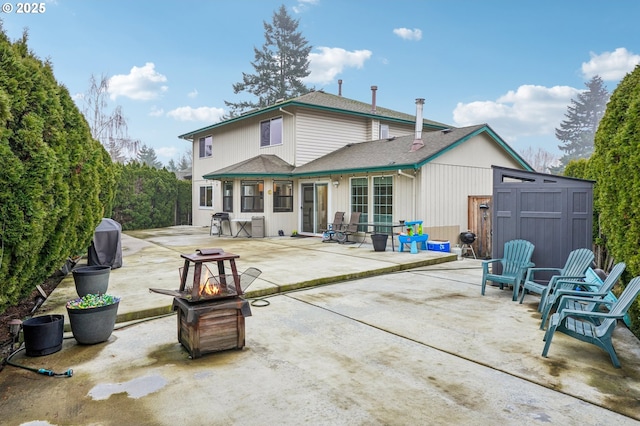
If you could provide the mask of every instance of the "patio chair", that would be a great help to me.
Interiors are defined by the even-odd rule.
[[[340,229],[343,225],[345,212],[339,212],[338,210],[335,214],[333,221],[326,230],[322,230],[323,234],[323,242],[338,242],[334,238],[336,231]]]
[[[501,291],[505,284],[513,286],[513,293],[512,300],[517,302],[519,289],[524,279],[524,276],[528,268],[536,266],[531,260],[535,245],[526,240],[518,239],[506,242],[504,248],[503,257],[499,259],[493,259],[482,261],[482,267],[483,271],[482,280],[481,295],[485,294],[486,281],[491,281],[499,284]],[[499,263],[503,266],[500,274],[489,272],[489,265]]]
[[[579,302],[574,302],[570,303],[566,298],[562,308],[559,305],[561,297],[567,295],[589,298],[596,300],[604,299],[610,296],[610,292],[618,281],[627,266],[624,262],[619,262],[614,266],[609,274],[599,287],[585,279],[584,284],[579,284],[580,289],[575,289],[576,284],[575,281],[557,280],[554,289],[551,289],[546,302],[542,309],[542,319],[540,329],[544,329],[549,315],[554,308],[558,312],[561,308],[575,309],[579,309],[585,311],[594,311],[599,304],[592,302],[587,303]]]
[[[539,268],[529,268],[524,281],[523,290],[520,301],[522,305],[525,296],[528,292],[540,294],[541,298],[538,307],[539,313],[545,304],[548,288],[553,286],[557,280],[573,280],[578,281],[584,279],[586,271],[590,266],[594,259],[594,255],[592,251],[585,248],[581,248],[570,252],[564,267],[560,268],[541,267]],[[554,272],[548,283],[535,282],[535,275],[540,272]]]
[[[549,322],[549,327],[544,336],[545,344],[542,354],[546,358],[554,333],[558,331],[582,341],[596,345],[609,353],[613,366],[617,369],[621,366],[612,343],[612,334],[617,324],[617,319],[622,319],[640,292],[640,277],[635,277],[628,284],[616,302],[609,301],[602,299],[595,302],[599,304],[608,304],[610,308],[609,312],[587,312],[580,310],[562,309],[552,315]],[[560,300],[566,299],[581,300],[579,296],[562,296]],[[594,302],[591,298],[585,298],[584,302]]]
[[[349,236],[353,234],[358,232],[358,225],[360,221],[361,212],[352,212],[350,218],[348,225],[342,227],[342,229],[336,232],[336,240],[340,243],[344,244],[348,244],[355,243],[355,241],[349,241]]]

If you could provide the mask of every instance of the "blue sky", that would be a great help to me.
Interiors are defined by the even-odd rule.
[[[455,126],[487,123],[517,151],[540,148],[560,156],[553,130],[560,125],[568,106],[594,75],[601,75],[610,93],[640,61],[640,32],[637,28],[640,4],[637,0],[304,0],[135,0],[48,0],[41,14],[17,14],[18,2],[4,2],[14,7],[10,13],[0,13],[5,33],[14,41],[28,28],[30,49],[42,59],[51,59],[57,80],[68,88],[80,107],[91,76],[110,76],[110,108],[120,104],[128,120],[130,136],[153,148],[161,161],[176,160],[191,146],[177,136],[217,122],[225,110],[224,100],[235,102],[243,98],[233,93],[232,85],[242,80],[242,72],[252,73],[253,49],[264,44],[263,21],[271,22],[273,14],[283,3],[312,47],[309,85],[337,95],[338,79],[342,79],[342,96],[370,103],[372,85],[377,86],[377,106],[415,114],[415,98],[425,98],[424,117]]]

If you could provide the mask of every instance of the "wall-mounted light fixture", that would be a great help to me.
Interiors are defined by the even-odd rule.
[[[336,187],[336,189],[339,185],[341,183],[337,180],[336,180],[332,182],[334,187]]]

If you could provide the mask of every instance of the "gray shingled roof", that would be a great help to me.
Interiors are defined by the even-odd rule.
[[[387,139],[350,144],[318,159],[296,168],[293,172],[297,176],[342,172],[375,171],[413,168],[417,169],[433,158],[465,140],[486,126],[478,125],[464,128],[451,129],[444,131],[422,132],[422,139],[424,146],[411,153],[411,148],[415,139],[415,135],[409,135]]]
[[[294,166],[286,162],[276,155],[260,155],[204,175],[204,179],[215,179],[225,177],[269,176],[274,177],[291,177]]]
[[[336,112],[346,114],[374,117],[380,119],[386,119],[390,121],[415,122],[415,115],[408,114],[377,106],[374,114],[371,104],[350,99],[340,96],[326,93],[322,91],[313,91],[301,96],[283,101],[267,107],[248,112],[240,116],[224,121],[180,135],[179,138],[190,140],[197,134],[251,117],[290,106],[296,106]],[[426,119],[423,120],[424,125],[432,129],[444,129],[451,126],[445,124]]]
[[[266,176],[273,177],[297,177],[327,175],[332,174],[383,171],[402,169],[417,169],[435,158],[478,134],[485,132],[527,169],[531,169],[527,163],[501,139],[494,132],[487,124],[422,133],[423,146],[412,153],[411,148],[415,140],[414,135],[350,144],[324,156],[299,167],[295,168],[276,156],[270,155],[261,155],[226,168],[204,175],[205,179],[218,179],[224,177]]]
[[[351,112],[368,115],[374,115],[379,117],[403,120],[415,122],[415,114],[408,114],[377,106],[374,114],[371,103],[362,102],[346,98],[341,96],[330,94],[320,91],[314,91],[296,98],[291,99],[289,102],[296,104],[305,104],[337,110],[341,110]],[[427,125],[432,125],[441,128],[445,128],[449,127],[448,125],[430,120],[424,118],[423,122]]]

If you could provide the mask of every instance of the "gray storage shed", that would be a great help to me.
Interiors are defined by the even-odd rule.
[[[533,260],[537,267],[563,267],[570,252],[578,248],[592,249],[593,215],[593,181],[493,166],[493,200],[491,208],[492,220],[492,258],[501,258],[505,242],[514,239],[524,239],[532,242],[535,246]]]

